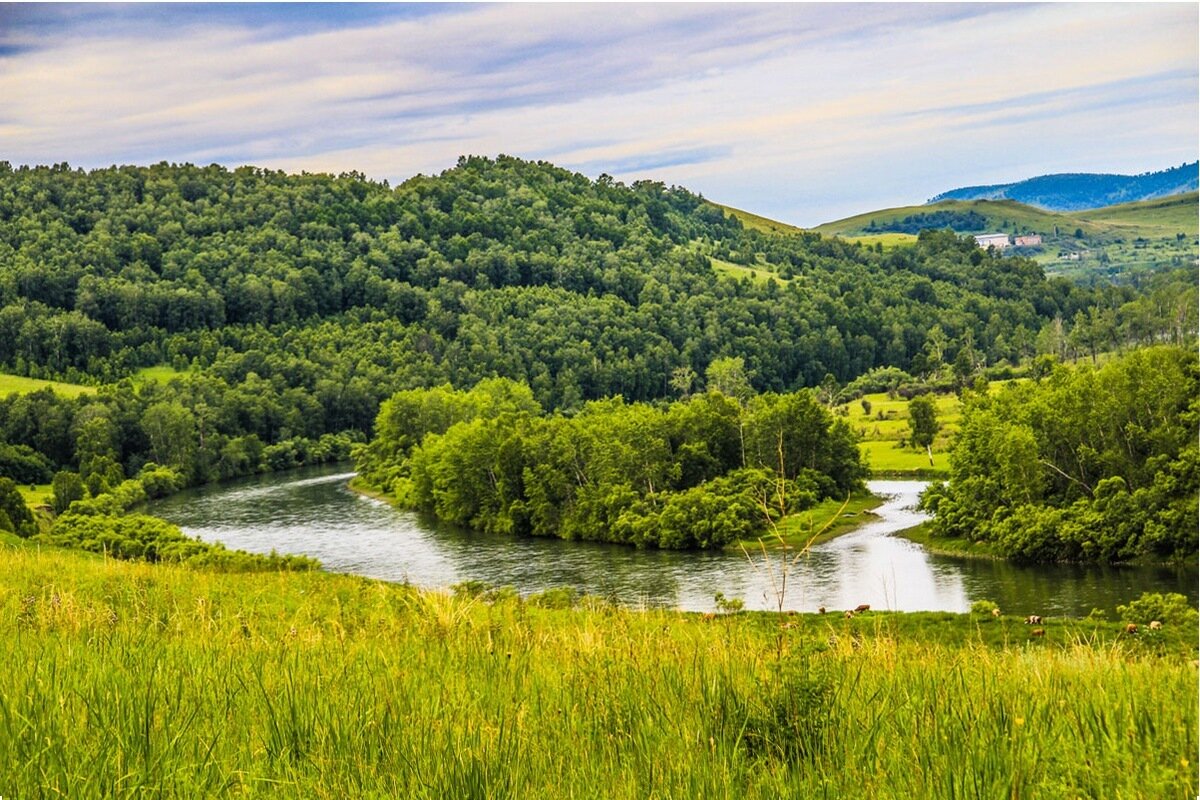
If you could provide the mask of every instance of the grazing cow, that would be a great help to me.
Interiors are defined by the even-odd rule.
[[[1031,631],[1031,636],[1036,637],[1045,637],[1045,628],[1037,628]]]
[[[1157,631],[1162,629],[1162,624],[1159,620],[1154,620],[1149,623],[1149,629]]]
[[[1035,625],[1042,624],[1043,620],[1042,616],[1036,615],[1030,615],[1024,620],[1024,624]]]
[[[1138,625],[1131,623],[1126,625],[1125,629],[1125,633],[1129,635],[1135,635],[1138,631]]]
[[[870,610],[870,604],[859,604],[854,610],[854,614],[862,613]]]
[[[707,612],[709,613],[704,613],[702,618],[706,622],[711,621],[715,618],[715,614],[711,612]]]
[[[826,609],[824,606],[820,606],[818,610],[819,615],[820,614],[826,614]]]
[[[999,608],[996,608],[992,609],[991,614],[994,618],[998,618],[1001,616],[1001,612]]]
[[[849,610],[848,610],[844,613],[845,618],[849,619],[854,617],[854,612]]]

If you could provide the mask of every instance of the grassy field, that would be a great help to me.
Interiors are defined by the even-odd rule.
[[[48,504],[51,492],[51,488],[50,484],[39,484],[32,486],[18,484],[17,488],[25,502],[31,508],[45,504]]]
[[[847,413],[843,418],[861,437],[859,447],[874,474],[943,475],[948,469],[948,451],[961,416],[961,402],[956,394],[935,395],[937,419],[941,426],[932,448],[934,462],[931,467],[926,451],[903,445],[904,441],[909,435],[907,400],[900,398],[892,399],[885,393],[865,395],[871,407],[870,415],[864,413],[860,400],[855,400],[840,407]],[[1000,384],[995,382],[990,389],[996,390]]]
[[[739,280],[748,276],[754,283],[765,284],[772,278],[781,284],[788,284],[792,280],[782,278],[777,274],[769,270],[742,265],[710,257],[713,269],[720,274]]]
[[[881,245],[885,251],[912,244],[917,241],[917,236],[913,234],[901,233],[884,233],[880,234],[869,234],[854,236],[844,236],[840,238],[872,247],[877,244]]]
[[[1117,205],[1081,212],[1074,212],[1077,217],[1092,222],[1110,224],[1121,228],[1130,227],[1146,238],[1172,237],[1179,233],[1184,233],[1194,237],[1200,234],[1200,217],[1197,212],[1199,195],[1196,191],[1190,193],[1151,200]]]
[[[794,234],[806,232],[802,228],[777,221],[735,208],[713,203],[719,208],[741,221],[745,228],[766,233],[779,234]]]
[[[1142,237],[1149,239],[1173,237],[1180,232],[1195,236],[1200,225],[1197,221],[1197,192],[1168,198],[1120,205],[1085,211],[1056,213],[1008,200],[943,201],[932,204],[882,209],[819,225],[812,230],[825,234],[856,235],[868,233],[872,220],[879,226],[913,215],[941,211],[974,212],[986,218],[989,231],[1030,231],[1053,236],[1057,228],[1060,234],[1071,235],[1078,229],[1088,238],[1107,240]]]
[[[160,365],[159,366],[145,367],[138,370],[133,374],[132,379],[135,384],[143,384],[151,382],[167,383],[174,378],[186,374],[177,370],[170,366]]]
[[[48,387],[57,393],[69,397],[75,397],[81,394],[95,392],[95,387],[37,379],[4,373],[0,373],[0,397],[16,394],[22,394],[37,391]]]
[[[331,574],[226,575],[84,557],[61,551],[0,546],[0,789],[6,797],[526,798],[991,797],[1189,797],[1197,794],[1195,631],[1171,628],[1128,638],[1117,622],[1047,620],[1038,639],[1017,618],[944,614],[785,615],[751,614],[725,616],[629,611],[594,602],[560,610],[510,598],[490,603]]]
[[[772,550],[783,546],[799,550],[810,544],[815,545],[849,532],[874,519],[873,510],[883,503],[883,499],[868,493],[854,494],[847,500],[825,500],[810,509],[786,517],[778,523],[778,529],[763,537],[763,542]],[[738,550],[744,548],[752,555],[761,549],[760,541],[756,538],[730,545],[725,549]]]

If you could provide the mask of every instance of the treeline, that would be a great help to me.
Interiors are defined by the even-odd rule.
[[[868,232],[898,232],[912,234],[918,234],[925,230],[933,230],[950,229],[959,233],[985,232],[989,227],[987,217],[975,211],[956,211],[940,210],[931,212],[921,212],[896,219],[887,220],[880,224],[873,219],[865,229]]]
[[[689,191],[648,181],[626,185],[503,156],[496,159],[469,157],[437,177],[418,176],[395,188],[355,175],[291,175],[259,169],[160,165],[81,171],[58,166],[0,170],[0,370],[86,382],[114,381],[142,366],[160,364],[217,371],[225,377],[292,375],[288,386],[314,392],[321,377],[354,393],[353,400],[322,399],[326,415],[341,418],[323,431],[368,430],[375,403],[394,390],[451,382],[463,386],[497,375],[527,382],[543,406],[577,408],[585,401],[619,394],[636,401],[668,397],[673,370],[686,368],[699,376],[719,357],[743,356],[756,390],[781,392],[818,384],[828,375],[843,383],[874,367],[895,366],[918,375],[931,369],[927,344],[935,321],[947,339],[949,360],[968,339],[987,363],[1015,362],[1036,352],[1039,333],[1057,317],[1070,322],[1093,308],[1117,309],[1136,296],[1132,288],[1086,288],[1047,278],[1032,260],[995,257],[947,232],[927,232],[915,246],[886,253],[814,234],[776,235],[753,231]],[[763,284],[717,276],[708,257],[771,268],[790,277]]]
[[[466,393],[445,387],[399,392],[381,406],[374,441],[356,452],[360,474],[366,482],[394,496],[402,505],[431,512],[447,521],[491,532],[621,542],[641,547],[712,548],[761,534],[786,516],[830,497],[843,497],[860,487],[865,474],[851,430],[825,410],[809,392],[752,395],[739,359],[720,360],[709,373],[710,382],[723,385],[731,394],[713,390],[665,405],[626,402],[620,398],[589,402],[576,415],[544,414],[528,386],[501,379],[485,381]]]
[[[12,532],[40,543],[97,553],[116,559],[171,563],[230,571],[312,570],[320,566],[317,561],[301,556],[271,554],[263,555],[228,549],[221,544],[205,542],[185,535],[177,526],[158,518],[138,513],[130,513],[149,500],[164,496],[181,488],[182,478],[169,468],[147,463],[139,473],[102,492],[87,495],[77,474],[62,472],[55,477],[53,503],[56,514],[47,531],[41,532],[11,479],[0,478],[0,531]]]
[[[183,486],[305,465],[347,460],[353,443],[366,440],[361,428],[333,433],[325,432],[344,420],[328,418],[321,404],[322,392],[314,394],[251,374],[233,385],[212,374],[199,374],[138,386],[127,380],[70,398],[48,389],[0,398],[0,474],[24,485],[47,483],[62,471],[76,475],[88,496],[104,495],[151,463],[171,469]]]
[[[1121,562],[1142,559],[1192,558],[1197,552],[1197,500],[1200,489],[1200,365],[1195,350],[1161,346],[1136,351],[1099,367],[1055,367],[1037,381],[1009,385],[997,395],[972,395],[964,407],[961,430],[951,452],[950,482],[930,488],[922,504],[934,513],[934,533],[992,543],[1004,556],[1026,561],[1088,561]]]

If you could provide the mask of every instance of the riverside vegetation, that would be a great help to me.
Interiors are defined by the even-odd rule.
[[[1110,620],[1044,620],[1040,637],[1011,614],[863,614],[854,617],[741,613],[715,616],[630,611],[558,591],[523,600],[510,593],[444,595],[326,573],[234,575],[113,561],[67,551],[0,546],[0,659],[0,773],[5,797],[168,797],[684,797],[1187,797],[1196,794],[1195,611],[1168,598],[1144,598]],[[1148,630],[1150,614],[1165,624]]]
[[[576,416],[543,415],[528,386],[498,379],[483,382],[467,393],[446,388],[402,391],[383,404],[372,443],[356,452],[362,481],[392,494],[403,505],[433,512],[443,520],[492,532],[602,540],[665,548],[709,548],[759,536],[819,502],[863,490],[864,469],[851,430],[819,404],[811,392],[752,395],[739,358],[715,361],[708,374],[711,391],[659,408],[646,404],[626,404],[620,399],[588,403]]]
[[[1184,559],[1197,553],[1197,494],[1200,490],[1197,431],[1200,420],[1200,368],[1195,350],[1158,346],[1134,352],[1094,369],[1085,364],[1072,369],[1056,367],[1034,381],[1007,385],[1000,392],[972,394],[964,405],[960,430],[950,456],[950,481],[932,487],[922,501],[933,514],[932,535],[988,543],[1001,555],[1025,561],[1112,561]]]

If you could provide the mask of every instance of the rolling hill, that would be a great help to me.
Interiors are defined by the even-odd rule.
[[[1192,162],[1157,172],[1129,175],[1085,173],[1069,173],[1044,175],[1013,183],[959,188],[934,196],[929,202],[934,203],[946,200],[1011,200],[1053,211],[1075,211],[1117,204],[1155,199],[1198,190],[1198,162]]]
[[[1162,199],[1117,205],[1069,213],[1050,212],[1011,200],[944,200],[933,204],[883,209],[823,224],[813,230],[829,235],[850,236],[890,233],[914,234],[925,228],[950,228],[960,233],[980,233],[990,231],[1017,233],[1038,233],[1048,236],[1081,234],[1089,239],[1108,240],[1130,237],[1157,238],[1172,237],[1179,233],[1195,236],[1199,227],[1197,193],[1191,192]]]

